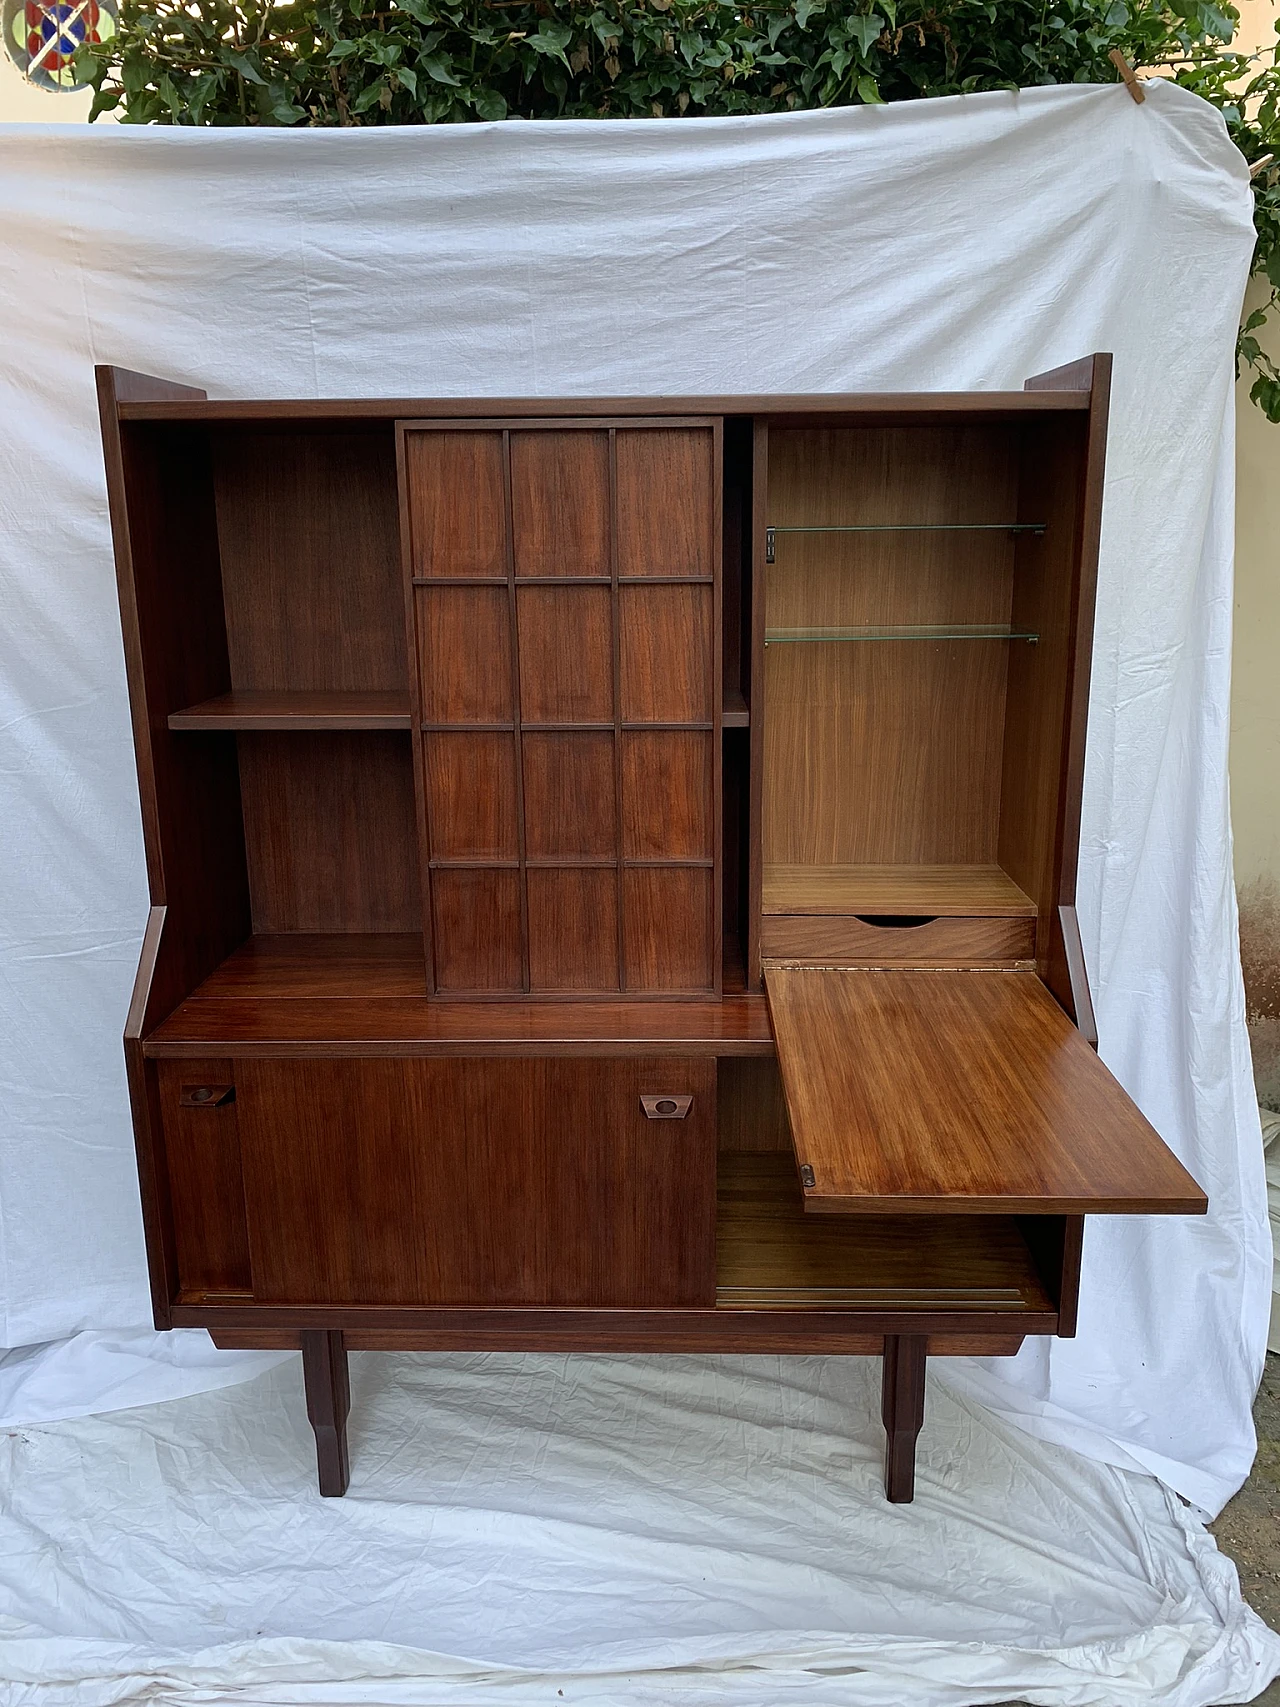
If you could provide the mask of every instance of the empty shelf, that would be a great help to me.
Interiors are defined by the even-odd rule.
[[[763,913],[768,914],[878,914],[947,917],[1034,917],[1036,904],[996,865],[765,865],[763,877]]]
[[[722,714],[722,728],[748,728],[750,724],[749,712],[745,699],[740,691],[726,687],[724,691]]]
[[[790,1153],[722,1153],[718,1166],[717,1239],[717,1305],[718,1309],[963,1311],[1022,1313],[1055,1309],[1014,1218],[997,1216],[818,1216],[807,1214]]]
[[[169,715],[168,728],[177,731],[237,731],[272,730],[297,731],[410,729],[408,692],[394,691],[328,691],[239,690],[215,697]]]

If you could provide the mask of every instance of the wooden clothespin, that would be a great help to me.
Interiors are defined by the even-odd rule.
[[[1249,170],[1251,180],[1274,163],[1275,157],[1273,153],[1268,153],[1251,164]]]
[[[1109,57],[1119,71],[1134,101],[1139,104],[1143,103],[1146,97],[1141,82],[1122,51],[1117,47],[1109,52]]]

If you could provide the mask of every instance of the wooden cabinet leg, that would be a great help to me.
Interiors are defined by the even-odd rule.
[[[344,1495],[349,1481],[349,1469],[346,1424],[350,1406],[348,1363],[342,1332],[303,1330],[300,1335],[307,1411],[316,1439],[319,1485],[322,1496]]]
[[[882,1380],[882,1417],[887,1437],[885,1482],[887,1498],[891,1503],[909,1503],[914,1497],[915,1449],[924,1414],[927,1335],[885,1335]]]

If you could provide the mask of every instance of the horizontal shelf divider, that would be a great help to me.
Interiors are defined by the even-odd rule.
[[[522,575],[517,573],[513,579],[517,588],[545,586],[593,586],[608,590],[613,583],[608,573],[589,576],[563,575]],[[433,575],[411,577],[413,587],[507,587],[507,576],[472,576]],[[713,577],[706,575],[619,575],[619,585],[673,584],[684,585],[713,585]]]
[[[289,690],[235,690],[170,714],[167,725],[173,731],[282,731],[409,730],[412,725],[407,691]]]
[[[612,733],[616,726],[611,722],[522,722],[520,728],[522,733],[534,732],[565,733]],[[678,722],[622,722],[622,732],[711,732],[714,728],[713,721],[707,720]],[[474,733],[483,732],[512,733],[515,727],[512,722],[492,723],[448,723],[428,722],[421,725],[422,731],[430,733]],[[740,725],[746,727],[745,716]]]
[[[832,627],[766,630],[765,645],[780,644],[837,642],[902,641],[1022,640],[1030,644],[1038,643],[1038,633],[1013,629],[1006,625],[937,624],[933,625],[907,625]]]
[[[564,870],[599,869],[616,870],[621,865],[622,869],[714,869],[714,860],[710,858],[657,857],[645,858],[602,856],[532,856],[523,862],[527,869]],[[519,870],[521,862],[516,858],[443,856],[430,858],[427,863],[430,870]]]

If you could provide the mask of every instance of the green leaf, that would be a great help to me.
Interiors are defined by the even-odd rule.
[[[433,53],[419,57],[418,65],[432,80],[440,84],[455,87],[460,87],[460,81],[447,66],[441,56]]]
[[[540,22],[535,40],[549,43],[557,50],[561,52],[567,47],[573,36],[573,28],[569,25],[544,19]]]
[[[847,21],[848,31],[858,43],[861,54],[865,60],[871,48],[879,38],[884,28],[884,21],[878,13],[873,12],[868,16],[855,16]]]
[[[866,104],[883,104],[883,99],[876,81],[873,77],[865,76],[858,79],[857,90],[860,101]]]
[[[407,66],[397,66],[394,73],[396,79],[400,85],[407,89],[410,95],[417,97],[417,73]]]
[[[261,74],[245,53],[224,47],[220,56],[248,82],[263,87],[267,87],[267,81]]]
[[[492,89],[484,89],[476,92],[471,103],[479,118],[487,122],[495,122],[505,119],[507,112],[507,104],[501,93]]]

